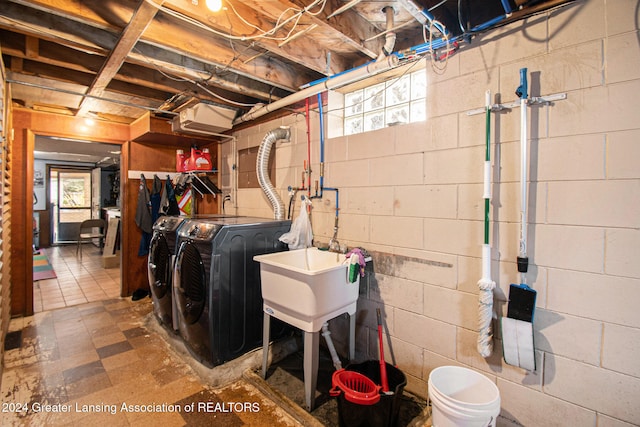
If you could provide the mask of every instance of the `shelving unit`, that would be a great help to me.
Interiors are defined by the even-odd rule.
[[[201,185],[208,190],[208,194],[211,194],[215,197],[221,193],[213,188],[210,188],[207,182],[201,179],[199,175],[217,174],[217,170],[205,171],[207,170],[201,170],[185,172],[174,172],[152,171],[148,171],[130,170],[128,173],[128,179],[140,179],[141,175],[144,175],[146,179],[153,179],[154,174],[155,175],[164,180],[168,175],[172,181],[173,180],[181,175],[186,175],[191,176],[194,180],[198,180]],[[193,186],[195,191],[201,195],[205,195],[199,189]]]

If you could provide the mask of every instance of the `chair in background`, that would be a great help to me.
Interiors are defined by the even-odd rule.
[[[87,242],[91,243],[95,239],[99,239],[99,246],[102,250],[104,238],[106,234],[106,221],[103,219],[92,219],[83,221],[80,225],[78,233],[76,255],[80,254],[80,260],[82,260],[82,244]]]

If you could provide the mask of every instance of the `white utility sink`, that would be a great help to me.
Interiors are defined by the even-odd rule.
[[[264,312],[307,332],[316,332],[322,328],[323,323],[343,313],[355,315],[359,289],[359,278],[353,283],[348,283],[348,264],[344,254],[318,250],[316,247],[254,256],[254,260],[260,262],[261,282]]]

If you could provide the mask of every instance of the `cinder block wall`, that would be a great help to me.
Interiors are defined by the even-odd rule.
[[[502,402],[500,425],[591,426],[624,426],[640,424],[640,266],[637,258],[640,245],[640,36],[636,24],[639,6],[632,0],[588,0],[488,32],[450,59],[443,73],[428,69],[427,121],[326,141],[325,185],[340,188],[339,242],[367,248],[375,257],[362,284],[358,315],[358,359],[378,359],[375,308],[381,307],[390,339],[386,343],[386,358],[399,366],[408,377],[408,390],[426,397],[428,374],[440,365],[462,365],[482,372],[499,386]],[[529,107],[530,166],[529,203],[529,284],[538,291],[535,331],[537,369],[534,374],[503,363],[497,320],[494,355],[484,360],[477,352],[477,282],[481,275],[481,245],[483,237],[482,171],[484,156],[484,115],[470,116],[466,112],[483,106],[485,90],[490,89],[497,102],[514,101],[521,67],[528,67],[531,96],[566,93],[568,98],[548,106]],[[520,196],[519,181],[519,108],[492,115],[492,263],[496,314],[505,315],[509,283],[519,282],[515,261],[518,249]],[[287,185],[299,186],[307,140],[304,118],[299,115],[238,132],[238,149],[258,145],[267,131],[282,124],[293,126],[292,142],[277,144],[277,186],[287,204]],[[327,242],[333,233],[334,193],[325,193],[324,199],[314,201],[313,224],[316,239]],[[271,217],[272,209],[260,190],[241,190],[236,199],[239,214]],[[312,166],[317,180],[319,142],[318,117],[312,116]],[[343,340],[344,318],[331,322],[337,341]],[[223,162],[230,160],[230,145],[223,147]]]

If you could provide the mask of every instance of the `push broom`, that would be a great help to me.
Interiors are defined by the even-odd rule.
[[[530,371],[536,371],[533,335],[533,317],[537,292],[529,287],[526,282],[526,274],[528,270],[527,241],[528,226],[527,217],[527,207],[528,203],[527,188],[528,165],[527,122],[527,92],[528,88],[527,79],[527,69],[523,67],[520,71],[520,84],[515,93],[520,99],[521,126],[520,145],[521,178],[520,182],[521,190],[521,199],[519,249],[517,260],[517,267],[521,279],[519,284],[510,284],[507,316],[501,319],[504,361],[508,364],[520,367]]]

